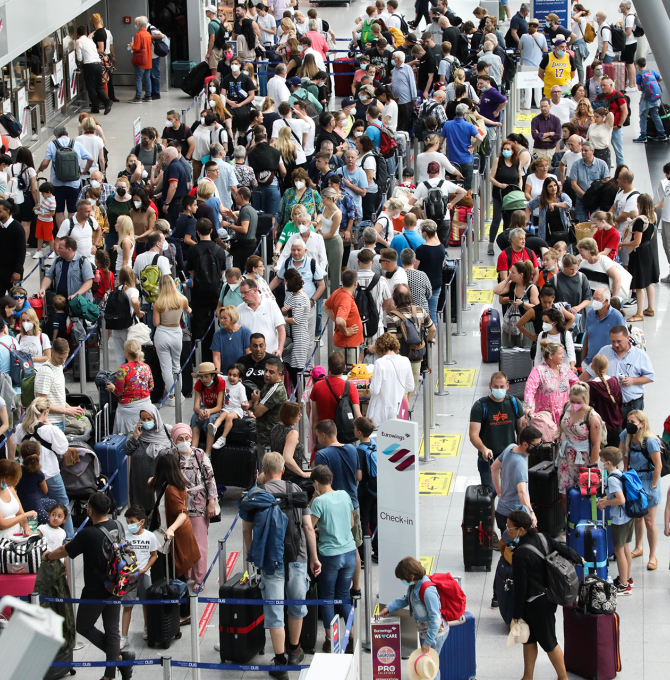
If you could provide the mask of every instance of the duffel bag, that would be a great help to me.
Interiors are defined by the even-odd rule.
[[[39,568],[41,562],[42,554],[48,550],[48,544],[47,539],[38,534],[30,537],[25,541],[19,542],[6,538],[0,540],[0,574],[36,574]]]

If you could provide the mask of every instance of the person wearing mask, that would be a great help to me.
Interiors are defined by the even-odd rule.
[[[464,187],[466,191],[472,189],[473,165],[473,158],[474,148],[483,142],[484,136],[476,127],[464,118],[469,110],[466,103],[456,105],[454,120],[445,121],[440,135],[447,140],[448,158],[450,162],[458,164],[464,180]]]
[[[492,137],[496,134],[495,128],[496,124],[500,123],[500,113],[506,108],[508,101],[491,83],[491,77],[487,75],[477,75],[477,86],[481,94],[480,99],[480,115],[492,122],[486,124]]]
[[[97,222],[92,216],[93,209],[88,200],[82,200],[77,205],[77,212],[68,219],[63,220],[56,236],[56,244],[55,249],[58,253],[59,242],[66,236],[72,237],[77,242],[77,256],[85,258],[92,264],[94,264],[94,256],[97,249],[93,244],[100,245],[102,238],[102,234],[99,226]]]
[[[620,60],[624,62],[626,66],[627,91],[635,91],[637,82],[635,61],[637,48],[637,38],[634,32],[637,24],[636,20],[637,16],[632,9],[632,2],[629,0],[622,0],[619,6],[619,10],[623,17],[623,21],[621,26],[625,34],[625,46],[620,56]]]
[[[99,113],[101,102],[104,108],[104,116],[111,111],[112,103],[107,94],[103,85],[103,69],[99,52],[95,42],[86,35],[86,28],[80,25],[77,29],[77,37],[75,44],[77,62],[82,65],[85,84],[91,106],[91,113]]]
[[[582,343],[582,365],[585,369],[592,361],[596,354],[600,354],[600,349],[609,343],[609,332],[614,326],[624,326],[624,318],[620,311],[611,306],[611,293],[608,287],[601,287],[594,290],[591,307],[587,314],[585,328],[585,333]]]
[[[401,51],[395,51],[392,56],[394,67],[391,78],[393,94],[398,104],[398,130],[409,132],[412,124],[412,113],[416,102],[417,94],[417,90],[413,70],[409,65],[405,63],[405,53]]]
[[[256,86],[247,73],[241,70],[242,58],[235,56],[230,61],[231,74],[223,78],[221,82],[221,92],[225,94],[225,103],[232,111],[232,129],[233,133],[237,131],[245,133],[249,126],[249,111],[254,100]]]
[[[488,255],[494,255],[493,247],[502,217],[502,203],[504,195],[517,188],[521,188],[521,176],[517,145],[509,140],[502,141],[500,154],[493,162],[489,176],[489,180],[493,186],[493,216],[489,232],[489,238]]]
[[[189,126],[181,122],[181,117],[179,112],[175,109],[168,111],[164,128],[161,137],[162,147],[167,148],[169,140],[178,140],[181,144],[181,153],[184,158],[191,160],[194,149],[194,145],[193,134]]]

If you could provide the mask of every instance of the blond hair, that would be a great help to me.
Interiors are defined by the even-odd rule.
[[[33,324],[33,330],[26,332],[21,325],[21,335],[32,336],[40,336],[41,330],[39,320],[35,311],[32,307],[31,307],[21,312],[21,317],[26,315],[29,321]]]
[[[215,191],[215,186],[210,180],[204,179],[198,182],[196,197],[206,201],[214,195]]]
[[[584,403],[587,405],[589,404],[590,390],[587,382],[581,382],[574,385],[570,388],[569,395],[583,399]]]
[[[465,73],[463,69],[459,68],[457,68],[454,72],[454,86],[458,84],[463,84],[465,81]]]
[[[550,341],[547,337],[540,341],[540,349],[543,360],[546,361],[551,356],[552,356],[562,348],[562,345]]]
[[[135,244],[135,235],[134,226],[131,218],[127,215],[122,215],[117,218],[116,225],[116,229],[118,236],[118,244],[120,249],[122,243],[125,238],[131,239],[132,243]],[[117,257],[123,255],[118,253]]]
[[[640,442],[649,438],[656,438],[650,428],[648,416],[643,410],[636,409],[629,412],[627,418],[631,416],[635,417],[642,425],[641,429],[634,435],[627,434],[624,441],[625,451],[624,455],[628,456],[629,451],[632,438],[636,436]]]
[[[280,474],[284,468],[285,463],[282,455],[276,451],[272,451],[265,454],[262,460],[262,468],[265,473]]]
[[[297,155],[296,147],[292,139],[292,130],[288,125],[280,129],[274,144],[275,148],[280,151],[281,156],[284,161],[290,163],[295,162]]]
[[[612,394],[608,383],[605,377],[609,363],[607,358],[601,354],[597,354],[593,359],[591,365],[592,370],[594,371],[596,375],[602,382],[606,388],[612,402],[616,404],[615,399]]]
[[[97,125],[95,119],[90,116],[86,116],[81,123],[83,133],[88,134],[95,134],[97,130]]]
[[[124,294],[130,287],[135,287],[135,276],[133,271],[131,267],[127,265],[121,267],[119,273],[117,283],[123,287]]]
[[[124,352],[134,358],[131,360],[139,362],[143,361],[144,357],[143,351],[141,346],[138,340],[133,339],[127,340],[124,344]]]
[[[598,246],[594,238],[584,238],[579,241],[577,245],[577,250],[585,250],[594,255],[598,255]]]
[[[44,412],[50,408],[50,401],[45,397],[37,397],[26,410],[25,414],[21,423],[24,434],[34,434],[35,426]]]
[[[294,221],[300,215],[304,213],[307,214],[307,210],[303,204],[297,204],[292,208],[291,213],[291,219]]]
[[[239,312],[236,306],[232,305],[226,305],[219,310],[219,314],[224,313],[229,317],[234,326],[239,320]]]
[[[185,297],[179,292],[172,277],[168,275],[162,275],[159,281],[159,293],[153,308],[160,312],[170,310],[181,309]]]

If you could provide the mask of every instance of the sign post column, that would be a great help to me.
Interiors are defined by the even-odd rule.
[[[372,676],[373,680],[401,680],[401,630],[400,617],[391,617],[384,619],[374,619],[370,622],[371,630],[371,644]]]

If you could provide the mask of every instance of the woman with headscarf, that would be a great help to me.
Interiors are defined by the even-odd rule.
[[[155,495],[153,491],[148,485],[148,480],[154,476],[156,468],[156,460],[159,455],[169,449],[171,444],[167,431],[159,412],[154,404],[145,404],[140,411],[139,418],[133,433],[128,436],[124,449],[126,455],[130,457],[129,496],[129,505],[138,505],[144,508],[149,515],[155,505]]]

